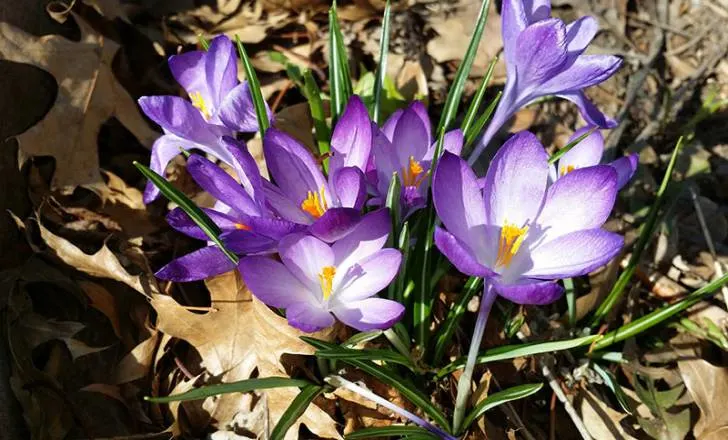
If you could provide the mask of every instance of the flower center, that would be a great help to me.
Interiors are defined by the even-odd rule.
[[[563,176],[575,170],[576,167],[573,165],[568,165],[560,168],[560,176]]]
[[[420,187],[419,186],[427,175],[419,162],[415,160],[413,156],[410,156],[408,166],[402,168],[402,181],[404,186]]]
[[[324,300],[328,300],[332,292],[333,284],[333,280],[336,272],[336,268],[332,266],[326,266],[322,268],[320,275],[318,275]]]
[[[519,249],[525,238],[529,228],[528,225],[520,228],[506,221],[501,229],[499,245],[496,261],[496,267],[506,266],[507,268],[510,264],[512,259]]]
[[[301,209],[316,219],[320,218],[324,214],[328,208],[327,202],[326,200],[324,187],[321,187],[319,192],[308,191],[307,197],[301,204]]]
[[[199,109],[205,119],[210,119],[211,115],[202,96],[201,92],[194,92],[189,95],[191,100],[192,105],[198,109]]]
[[[251,229],[249,226],[242,223],[237,223],[233,226],[235,226],[235,229],[239,230],[250,231]]]

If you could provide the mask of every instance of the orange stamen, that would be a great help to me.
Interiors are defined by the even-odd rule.
[[[424,172],[424,170],[419,162],[415,160],[413,156],[410,156],[408,166],[402,168],[402,182],[405,187],[411,186],[415,187],[419,187],[426,175]]]
[[[563,176],[573,171],[574,171],[575,167],[574,165],[568,165],[564,167],[561,167],[560,172],[560,176]]]
[[[250,231],[251,229],[250,227],[242,223],[237,223],[236,222],[235,227],[237,230],[241,230]]]
[[[210,119],[211,115],[202,96],[201,92],[194,92],[189,95],[193,106],[199,109],[205,119]]]
[[[336,272],[336,268],[332,266],[326,266],[322,268],[320,275],[318,275],[324,300],[328,300],[332,292],[333,284],[333,280]]]
[[[504,266],[508,267],[512,259],[519,249],[525,238],[529,228],[528,225],[520,228],[506,221],[501,229],[500,239],[497,257],[496,260],[496,267]]]
[[[308,191],[307,197],[301,204],[301,209],[316,219],[320,218],[326,211],[328,207],[325,195],[325,191],[323,186],[318,193],[312,191]]]

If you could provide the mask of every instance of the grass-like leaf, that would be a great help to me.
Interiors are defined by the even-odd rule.
[[[337,348],[316,351],[316,356],[324,359],[343,360],[356,360],[383,361],[402,365],[414,370],[414,366],[410,360],[401,354],[392,350],[380,349],[361,349],[361,350],[337,347]]]
[[[563,281],[564,285],[566,302],[567,302],[567,311],[568,323],[570,328],[574,328],[576,324],[576,292],[573,280],[572,278],[565,278]]]
[[[595,131],[598,127],[593,127],[586,132],[559,150],[549,158],[549,164],[552,164],[559,160],[561,157],[574,147],[580,143]]]
[[[491,61],[485,75],[480,84],[468,109],[461,125],[461,129],[463,133],[467,133],[475,121],[475,117],[481,105],[487,87],[491,80],[498,57],[494,57]]]
[[[209,50],[209,43],[205,37],[201,34],[199,34],[198,37],[198,41],[200,45],[205,51]]]
[[[499,91],[495,98],[491,102],[483,113],[469,129],[464,133],[465,137],[465,141],[464,150],[469,148],[483,130],[483,128],[490,118],[502,96],[502,91]]]
[[[321,96],[321,92],[310,70],[305,70],[303,73],[304,84],[303,93],[309,103],[309,107],[313,121],[316,141],[318,147],[319,155],[323,156],[330,151],[330,142],[331,132],[326,121],[326,117]],[[328,165],[328,160],[324,160],[325,171],[327,171]]]
[[[516,386],[494,393],[478,403],[471,413],[465,419],[463,423],[463,430],[467,429],[470,425],[480,417],[487,411],[495,407],[504,403],[524,398],[534,394],[543,387],[543,383],[536,383],[534,384],[527,384]]]
[[[532,355],[569,349],[591,344],[596,340],[600,339],[600,335],[593,335],[573,339],[560,341],[538,342],[514,345],[507,345],[493,348],[480,353],[476,359],[476,364],[479,364],[503,360]],[[462,357],[439,370],[436,376],[440,378],[454,371],[464,367],[466,361],[466,357]]]
[[[400,376],[388,368],[366,361],[350,359],[342,359],[342,361],[371,375],[378,379],[382,382],[397,389],[402,395],[418,408],[430,416],[439,426],[447,431],[450,430],[449,422],[443,413],[431,403],[428,397],[417,389],[410,381]],[[308,337],[302,336],[301,339],[319,350],[323,350],[336,348],[339,346],[327,342]]]
[[[352,93],[352,88],[350,75],[348,67],[348,61],[342,35],[339,28],[336,2],[334,1],[329,11],[329,78],[331,90],[331,110],[333,123],[335,123],[343,112],[345,105]]]
[[[213,243],[221,249],[221,250],[234,265],[238,264],[238,257],[232,252],[226,248],[219,236],[221,231],[215,223],[197,206],[186,196],[181,192],[175,188],[164,178],[149,168],[135,161],[133,163],[139,171],[155,185],[165,197],[179,206],[203,231]]]
[[[370,331],[357,333],[342,343],[342,347],[347,348],[351,348],[361,343],[367,342],[375,339],[383,335],[384,332],[381,330],[374,330]]]
[[[388,52],[390,32],[389,32],[391,17],[391,8],[390,1],[387,0],[382,19],[382,27],[380,37],[380,58],[377,68],[373,94],[374,100],[372,112],[372,118],[375,123],[379,125],[381,114],[381,97],[386,75],[387,58]]]
[[[235,40],[244,68],[250,91],[252,96],[261,138],[262,139],[270,125],[264,99],[262,95],[260,83],[254,68],[238,36],[236,35]]]
[[[709,297],[715,293],[718,289],[728,282],[728,274],[723,276],[689,295],[676,303],[663,307],[620,327],[617,329],[606,334],[594,344],[593,349],[595,351],[604,349],[614,344],[635,336],[673,317],[677,314],[691,307],[704,299]]]
[[[404,296],[404,288],[407,277],[408,264],[410,257],[410,233],[409,222],[405,220],[399,233],[398,242],[398,248],[402,254],[402,258],[399,271],[394,282],[389,286],[394,285],[394,293],[393,298],[398,302],[404,304],[405,299]]]
[[[485,26],[487,20],[490,4],[490,0],[483,0],[474,31],[469,43],[467,50],[456,72],[454,79],[447,96],[443,112],[437,127],[437,133],[444,132],[449,126],[455,117],[460,103],[464,86],[470,73]]]
[[[623,410],[627,413],[631,415],[633,411],[632,410],[625,392],[623,391],[614,374],[597,363],[592,361],[591,366],[594,371],[601,376],[607,386],[614,394]]]
[[[425,439],[439,440],[439,437],[433,433],[423,428],[417,426],[401,425],[392,425],[390,426],[365,428],[349,434],[345,436],[345,440],[356,440],[387,437],[404,437],[408,439],[412,438],[414,436]]]
[[[682,136],[678,141],[673,152],[660,186],[657,193],[655,202],[650,206],[648,214],[632,253],[626,268],[620,275],[606,299],[600,305],[595,312],[591,324],[591,328],[595,327],[606,317],[621,298],[627,285],[631,279],[641,258],[642,254],[653,235],[657,221],[659,211],[666,194],[666,190],[671,179],[678,155],[682,147],[683,141]]]
[[[470,277],[466,283],[461,294],[456,303],[450,310],[444,322],[438,331],[436,338],[432,360],[434,365],[438,365],[442,358],[462,317],[467,309],[467,305],[474,295],[481,290],[483,279],[478,277]]]
[[[156,403],[165,403],[177,401],[184,401],[204,399],[208,397],[222,394],[251,392],[256,390],[286,387],[304,387],[312,384],[308,381],[283,377],[271,377],[267,378],[250,379],[234,382],[202,386],[183,393],[162,397],[145,397],[145,400]]]
[[[397,231],[400,220],[400,201],[402,185],[397,172],[394,172],[386,195],[385,206],[389,209],[392,225],[392,229],[388,238],[388,247],[391,247],[393,243],[397,242],[398,231]]]
[[[310,384],[305,386],[292,402],[281,417],[271,433],[270,440],[283,440],[287,431],[306,410],[307,408],[316,397],[323,392],[324,388],[317,385]]]

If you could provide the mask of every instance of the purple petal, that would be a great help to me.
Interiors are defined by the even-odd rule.
[[[210,104],[212,113],[217,113],[213,110],[219,109],[223,100],[230,91],[238,84],[237,73],[237,59],[232,41],[226,35],[220,35],[211,41],[205,57],[205,74],[209,92],[212,100]]]
[[[558,162],[559,174],[564,175],[571,169],[576,169],[598,165],[601,159],[604,149],[604,139],[600,132],[596,130],[585,138],[579,143],[561,157]],[[569,138],[568,143],[571,143],[589,131],[592,128],[587,126],[578,130]]]
[[[412,107],[406,109],[400,118],[395,129],[392,144],[397,155],[400,168],[408,166],[410,157],[418,161],[423,159],[431,144],[428,128],[417,111]]]
[[[283,264],[268,257],[256,256],[250,256],[241,259],[238,266],[241,275],[246,285],[259,300],[272,307],[286,308],[295,302],[307,301],[311,296],[306,292],[306,287],[297,280]]]
[[[433,179],[433,198],[435,207],[439,217],[449,232],[472,248],[474,252],[473,256],[476,260],[485,253],[484,226],[486,222],[485,207],[482,194],[478,186],[475,174],[465,161],[451,153],[445,152],[438,163]]]
[[[361,219],[361,214],[359,210],[352,208],[330,208],[319,218],[311,225],[310,230],[311,234],[325,241],[330,243],[340,239],[351,232]]]
[[[618,70],[623,61],[618,57],[609,55],[582,55],[575,59],[573,64],[563,71],[556,73],[540,86],[538,90],[538,95],[559,94],[572,91],[577,91],[601,83],[610,77]]]
[[[192,155],[188,160],[187,169],[190,174],[199,185],[216,199],[220,200],[236,212],[243,215],[261,215],[260,209],[240,184],[222,169],[207,159],[199,155]]]
[[[532,261],[532,268],[526,272],[524,276],[547,279],[557,279],[584,275],[605,264],[619,253],[624,241],[623,236],[600,229],[591,229],[572,232],[540,245],[530,251],[530,257]]]
[[[250,133],[258,131],[258,127],[257,116],[248,82],[245,81],[236,86],[225,96],[220,105],[218,116],[223,124],[229,128],[236,131]],[[270,121],[272,114],[266,102],[266,108],[268,120]]]
[[[387,248],[380,250],[347,268],[338,267],[333,284],[333,291],[337,293],[332,297],[334,306],[371,297],[387,287],[397,274],[399,270],[402,257],[401,253],[395,249]]]
[[[187,149],[194,145],[194,144],[179,137],[171,134],[166,134],[156,140],[152,148],[150,164],[150,169],[160,175],[165,176],[166,168],[170,161],[180,153],[182,149]],[[144,203],[148,204],[152,202],[159,196],[160,192],[158,188],[149,180],[144,191]]]
[[[457,156],[460,156],[464,142],[464,137],[463,132],[459,129],[455,129],[445,133],[443,140],[443,150],[451,153]],[[428,150],[425,156],[425,160],[429,163],[432,159],[437,146],[437,140],[435,140]]]
[[[498,280],[494,280],[494,287],[499,295],[517,304],[532,305],[544,305],[552,303],[560,298],[564,294],[564,289],[559,285],[551,281],[546,281],[531,279],[521,279],[514,283],[508,284],[502,283]]]
[[[434,237],[434,241],[438,249],[460,272],[472,276],[479,276],[481,277],[493,275],[493,272],[479,262],[475,253],[467,244],[460,240],[452,234],[436,226]]]
[[[178,231],[193,238],[206,241],[210,239],[195,222],[181,208],[177,207],[172,210],[167,214],[166,219],[167,223],[173,228]],[[235,229],[239,221],[228,215],[212,209],[202,208],[203,212],[222,230],[228,230]]]
[[[332,248],[335,258],[335,266],[340,269],[344,270],[356,263],[380,250],[384,245],[391,229],[391,221],[388,209],[384,208],[372,212],[363,216],[354,229],[347,235],[341,239],[332,244]]]
[[[256,231],[238,230],[230,230],[222,233],[220,237],[223,242],[228,249],[238,255],[260,255],[273,253],[277,251],[278,240],[269,237],[261,234]]]
[[[530,90],[528,93],[550,78],[559,73],[567,59],[566,40],[566,32],[564,23],[557,19],[548,19],[531,24],[517,36],[515,48],[516,52],[515,63],[519,90]],[[542,95],[540,87],[537,95]]]
[[[334,254],[331,248],[324,242],[312,236],[301,234],[292,234],[282,239],[279,243],[279,252],[282,262],[295,277],[312,291],[317,293],[317,296],[321,296],[319,276],[324,266],[335,266],[334,261]]]
[[[545,20],[551,16],[551,0],[523,0],[524,10],[529,24],[538,21]]]
[[[253,231],[271,238],[279,240],[287,235],[295,233],[302,233],[306,231],[307,227],[304,225],[278,218],[262,217],[250,217],[246,219],[246,225]]]
[[[372,127],[366,107],[359,96],[352,96],[343,113],[335,126],[331,139],[331,147],[333,154],[330,160],[330,171],[332,175],[342,167],[356,167],[362,171],[366,169],[370,154],[372,139]]]
[[[313,221],[309,215],[302,211],[299,204],[290,199],[288,194],[283,193],[281,189],[266,180],[263,180],[263,189],[268,207],[278,215],[289,221],[301,224],[311,224]]]
[[[622,157],[608,164],[617,171],[617,188],[618,190],[625,186],[632,178],[639,164],[639,155],[636,153],[623,157]]]
[[[235,266],[217,246],[208,246],[173,260],[158,271],[155,275],[161,279],[180,282],[186,282],[200,280],[231,271],[235,269]]]
[[[565,234],[580,230],[598,228],[602,226],[608,217],[614,205],[617,190],[616,186],[617,176],[613,168],[606,165],[599,165],[575,170],[558,179],[548,190],[544,205],[536,223],[542,230],[543,236],[542,241],[546,242]]]
[[[259,206],[264,206],[265,201],[262,179],[258,166],[255,160],[248,150],[246,145],[242,141],[238,141],[231,137],[225,136],[220,140],[233,159],[231,166],[235,169],[237,175],[242,185],[253,200]]]
[[[519,35],[530,23],[526,14],[522,0],[504,0],[502,4],[501,16],[502,18],[502,37],[504,48],[504,53],[508,79],[515,79],[515,71],[517,51],[516,46],[516,42]]]
[[[521,227],[530,221],[534,220],[540,210],[545,193],[549,171],[548,156],[540,142],[532,133],[525,131],[512,135],[496,154],[487,171],[483,194],[486,212],[486,224],[500,227],[508,223]],[[497,249],[497,242],[490,240],[491,249]]]
[[[199,93],[205,103],[212,103],[212,97],[208,89],[208,85],[206,80],[205,63],[206,51],[192,51],[169,57],[168,64],[171,72],[175,79],[185,90],[190,95]]]
[[[360,169],[353,167],[345,167],[337,169],[333,176],[333,188],[342,207],[349,208],[353,208],[360,211],[366,199],[367,189],[364,174]]]
[[[340,306],[333,309],[333,313],[340,321],[353,328],[360,331],[366,331],[378,329],[386,329],[390,328],[401,319],[405,311],[404,306],[397,302],[380,298],[370,298]]]
[[[286,310],[286,318],[291,326],[305,332],[312,333],[331,326],[335,323],[333,316],[322,307],[312,302],[297,302],[289,306]]]
[[[579,109],[582,116],[587,123],[587,125],[592,125],[601,128],[613,128],[617,126],[617,121],[605,115],[598,110],[590,100],[588,100],[582,91],[572,91],[568,92],[558,93],[556,96],[566,99],[576,104]]]
[[[431,135],[432,130],[429,115],[426,107],[422,101],[414,101],[409,105],[408,109],[415,112],[420,118],[424,124],[425,130],[428,136],[428,140],[427,145],[429,146],[433,141]]]
[[[216,144],[218,136],[212,131],[212,126],[205,121],[199,111],[187,100],[174,96],[142,96],[138,102],[143,112],[166,131],[179,137],[201,144]]]
[[[383,131],[376,129],[373,138],[373,154],[376,165],[377,181],[377,187],[378,195],[382,197],[386,195],[394,172],[401,173],[401,166],[396,152],[394,147]]]
[[[404,109],[399,109],[390,115],[390,117],[385,122],[382,127],[382,132],[387,138],[391,142],[394,137],[394,132],[399,120],[404,112]]]
[[[566,32],[567,48],[570,57],[579,56],[587,47],[599,30],[599,25],[597,19],[591,16],[583,16],[566,26]]]

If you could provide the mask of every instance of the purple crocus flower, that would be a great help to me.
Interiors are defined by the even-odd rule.
[[[334,325],[334,316],[346,324],[360,331],[389,328],[401,318],[405,308],[397,302],[372,296],[388,285],[397,274],[401,260],[401,254],[395,249],[383,249],[390,227],[389,210],[382,209],[366,215],[348,235],[331,245],[310,235],[294,234],[283,238],[279,245],[280,262],[265,256],[249,256],[240,260],[239,269],[246,284],[257,298],[269,306],[286,309],[286,315],[290,325],[306,332],[312,332]]]
[[[621,236],[601,229],[614,204],[617,190],[617,172],[609,165],[600,165],[574,170],[561,177],[551,186],[547,186],[549,170],[548,156],[537,138],[531,132],[521,132],[511,137],[496,154],[487,172],[483,189],[479,188],[475,174],[465,161],[449,153],[443,154],[434,176],[433,195],[436,211],[447,229],[436,228],[435,243],[442,253],[462,272],[468,275],[486,277],[499,295],[519,304],[547,304],[557,299],[564,291],[554,280],[585,274],[606,263],[620,251],[623,241]]]
[[[402,213],[405,218],[414,211],[423,207],[426,203],[430,169],[436,146],[431,136],[431,123],[423,102],[415,101],[406,109],[397,111],[388,118],[381,130],[374,126],[373,155],[374,172],[369,174],[369,181],[375,189],[375,197],[369,203],[376,206],[384,204],[393,173],[397,172],[402,185],[401,198]],[[443,144],[444,150],[459,156],[463,145],[463,133],[457,128],[445,134]]]
[[[324,176],[316,160],[309,150],[291,136],[274,128],[268,129],[263,141],[263,149],[272,182],[262,181],[268,205],[279,217],[298,224],[309,225],[311,234],[327,242],[332,242],[344,236],[359,222],[367,191],[364,174],[371,149],[371,126],[366,109],[360,98],[354,96],[350,101],[336,126],[331,140],[332,154],[330,158],[328,181]]]
[[[567,25],[561,20],[550,17],[550,0],[504,0],[502,8],[502,34],[507,77],[502,97],[488,127],[470,157],[469,163],[474,163],[499,129],[517,110],[539,97],[554,95],[574,102],[579,108],[584,119],[591,125],[606,128],[615,126],[616,122],[603,114],[587,99],[582,90],[602,82],[614,74],[621,64],[621,58],[607,55],[583,55],[585,50],[598,31],[598,21],[593,17],[585,16]]]
[[[177,96],[144,96],[139,99],[139,104],[144,113],[162,128],[165,134],[156,141],[152,149],[150,168],[158,174],[163,174],[168,163],[183,150],[199,149],[232,165],[233,159],[220,140],[224,136],[233,136],[235,132],[254,132],[259,130],[251,94],[247,81],[239,82],[237,76],[237,60],[233,44],[227,36],[219,36],[212,40],[207,51],[193,51],[170,57],[168,63],[173,76],[189,95],[190,101]],[[159,191],[150,181],[145,190],[144,199],[147,204],[159,196]]]
[[[602,135],[599,131],[594,131],[567,152],[550,168],[550,181],[556,181],[556,179],[577,169],[598,165],[601,161],[604,150],[604,139]],[[635,172],[638,165],[639,155],[635,153],[618,159],[608,164],[617,172],[617,189],[619,190],[630,181]],[[583,127],[575,132],[569,139],[567,143],[571,143],[589,131],[591,127]]]
[[[214,209],[203,209],[222,231],[221,238],[227,248],[238,255],[276,253],[279,240],[288,234],[305,231],[307,227],[279,218],[275,218],[266,206],[262,180],[254,159],[243,145],[231,138],[225,137],[221,142],[232,159],[240,183],[218,166],[202,156],[192,154],[187,163],[187,170],[196,182],[205,190],[217,199]],[[156,273],[158,278],[182,282],[203,279],[233,270],[235,266],[216,245],[209,244],[208,246],[173,260]],[[207,241],[208,237],[181,208],[176,208],[167,215],[167,222],[177,230],[193,238]]]

